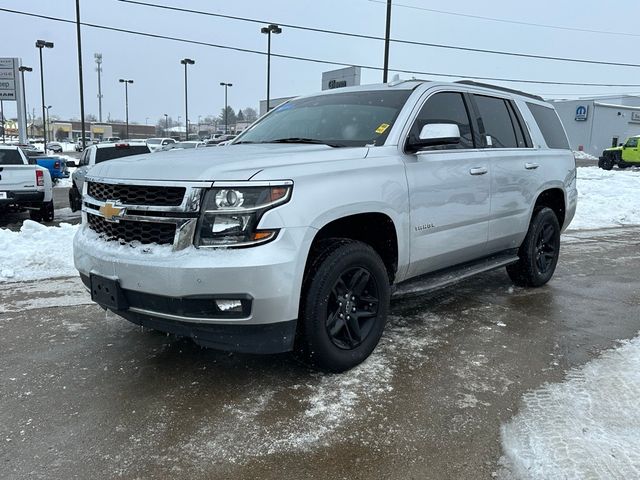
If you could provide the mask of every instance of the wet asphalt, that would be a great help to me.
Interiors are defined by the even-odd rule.
[[[546,287],[531,290],[514,287],[502,269],[430,295],[394,302],[383,340],[368,362],[342,375],[326,375],[309,370],[290,355],[264,356],[237,355],[202,349],[191,342],[137,327],[92,305],[77,278],[0,285],[0,477],[9,479],[134,478],[217,479],[483,479],[498,476],[501,454],[500,427],[518,411],[522,394],[547,382],[561,381],[567,370],[585,363],[620,340],[634,337],[640,328],[640,227],[566,233],[557,274]]]

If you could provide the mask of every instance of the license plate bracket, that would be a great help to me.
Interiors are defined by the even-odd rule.
[[[102,306],[114,310],[124,310],[128,309],[128,302],[118,280],[104,277],[98,275],[90,274],[91,292],[91,299]]]

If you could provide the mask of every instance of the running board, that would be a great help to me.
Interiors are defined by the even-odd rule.
[[[519,258],[515,253],[509,252],[484,258],[480,260],[460,265],[424,275],[392,286],[392,298],[396,298],[422,294],[447,287],[479,274],[503,267],[517,262]]]

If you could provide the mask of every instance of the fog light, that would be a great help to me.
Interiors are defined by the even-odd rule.
[[[227,313],[243,313],[243,306],[241,300],[220,299],[222,300],[215,300],[217,306],[220,311]]]

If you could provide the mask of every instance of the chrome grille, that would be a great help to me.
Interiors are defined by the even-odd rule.
[[[108,221],[97,215],[87,213],[87,221],[90,228],[101,236],[106,240],[118,241],[122,243],[129,243],[137,241],[143,244],[150,244],[154,243],[162,245],[171,245],[174,241],[176,230],[176,225],[169,223],[143,222],[125,220],[121,220],[117,223]]]
[[[113,184],[94,182],[88,182],[88,195],[99,201],[113,201],[128,205],[155,206],[180,206],[184,198],[186,189],[184,187],[172,186],[132,185]]]

